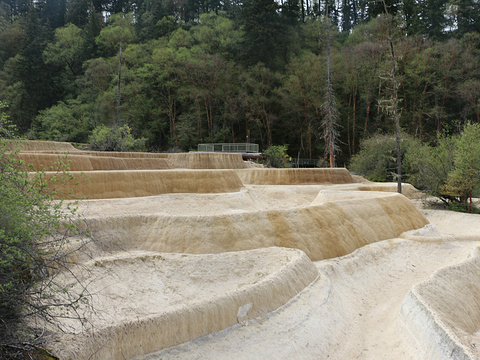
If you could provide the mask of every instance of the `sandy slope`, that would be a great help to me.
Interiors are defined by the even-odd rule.
[[[86,327],[66,319],[62,325],[70,334],[57,333],[51,343],[52,351],[62,359],[248,359],[480,359],[480,216],[422,209],[424,216],[406,197],[387,193],[395,191],[395,184],[375,184],[354,179],[346,169],[275,170],[251,169],[238,154],[160,154],[79,152],[66,143],[31,142],[26,144],[24,160],[48,166],[60,154],[72,151],[72,166],[92,177],[90,182],[79,184],[80,193],[92,199],[80,202],[79,211],[96,234],[102,245],[90,248],[93,259],[76,258],[80,263],[74,278],[66,272],[64,281],[75,289],[78,279],[90,288],[94,309],[82,304],[77,310],[89,318]],[[405,185],[405,195],[416,198],[416,190]]]
[[[294,249],[274,248],[264,248],[245,252],[240,251],[221,254],[209,254],[195,255],[146,252],[128,252],[97,258],[74,270],[77,281],[73,281],[67,273],[64,282],[73,284],[70,291],[81,290],[78,281],[88,285],[94,308],[80,306],[77,311],[89,319],[89,323],[82,328],[74,319],[65,319],[62,324],[67,333],[59,337],[54,347],[58,357],[68,359],[129,359],[135,356],[184,342],[238,323],[247,324],[250,318],[265,314],[282,306],[317,278],[319,272],[303,252]]]
[[[221,305],[223,295],[244,284],[255,284],[261,276],[269,275],[279,280],[272,295],[262,296],[260,302],[268,302],[268,297],[281,298],[286,280],[276,275],[282,264],[282,253],[263,249],[259,259],[256,250],[243,252],[197,255],[196,261],[178,255],[154,252],[136,254],[142,249],[134,248],[99,259],[106,264],[116,263],[115,269],[109,267],[106,274],[99,273],[91,279],[102,279],[97,288],[109,287],[110,300],[96,305],[110,320],[106,324],[97,318],[95,343],[78,335],[63,342],[65,358],[88,358],[82,349],[96,347],[104,350],[95,358],[183,359],[450,359],[444,352],[434,352],[447,337],[430,327],[426,318],[421,320],[419,333],[434,333],[432,337],[422,338],[402,314],[405,298],[414,287],[430,279],[437,270],[458,264],[461,282],[457,288],[465,290],[470,287],[468,271],[462,270],[462,264],[480,244],[480,216],[432,210],[423,210],[432,224],[418,230],[405,233],[399,237],[371,243],[345,256],[313,262],[320,276],[308,286],[312,278],[295,290],[302,291],[291,299],[283,297],[284,306],[269,312],[246,312],[248,321],[240,321],[235,315],[247,301],[243,300],[227,306],[234,312],[216,317],[194,304],[204,302]],[[323,186],[264,187],[252,186],[241,192],[221,194],[171,194],[156,197],[94,200],[81,203],[80,210],[90,219],[119,218],[116,236],[129,238],[119,224],[132,214],[137,218],[143,215],[185,217],[236,215],[246,211],[263,212],[272,208],[281,211],[307,208],[312,204],[376,197],[374,192],[359,193],[344,190],[339,193]],[[168,303],[182,304],[179,315],[148,325],[142,325],[141,319],[164,313]],[[171,264],[163,270],[138,258],[148,256],[171,259]],[[183,344],[145,355],[150,347],[178,343],[190,339]],[[174,339],[167,338],[183,327],[194,332]],[[203,325],[212,323],[223,324],[212,334],[213,328]],[[440,313],[444,303],[432,303],[430,307],[437,307],[436,313]],[[408,310],[417,317],[418,303]],[[109,325],[120,324],[121,336]],[[442,295],[445,290],[433,283],[433,288]],[[449,304],[445,311],[449,313],[457,304]],[[297,272],[292,279],[303,279],[303,274]],[[466,334],[467,340],[475,339],[476,334]],[[472,313],[462,313],[459,317],[472,317]],[[167,292],[155,290],[160,284]],[[196,231],[201,231],[201,222],[197,222]],[[199,325],[206,333],[196,332]],[[224,322],[230,315],[234,321]],[[475,355],[459,359],[475,359]],[[231,254],[242,254],[234,259]],[[145,233],[137,239],[146,239]],[[151,334],[160,333],[156,338]]]
[[[432,358],[422,350],[433,344],[418,343],[411,335],[399,313],[405,296],[411,287],[429,278],[436,270],[464,261],[473,249],[480,245],[480,216],[474,216],[429,210],[430,220],[438,225],[442,233],[453,234],[460,228],[460,233],[471,235],[476,234],[477,241],[468,240],[464,241],[462,236],[438,241],[439,234],[431,233],[420,242],[403,239],[393,239],[369,245],[341,258],[319,261],[315,263],[321,275],[319,279],[311,285],[285,306],[254,323],[244,326],[238,325],[212,335],[146,356],[140,359],[310,359],[423,359]]]

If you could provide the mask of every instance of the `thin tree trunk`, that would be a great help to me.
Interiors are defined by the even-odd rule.
[[[471,213],[472,213],[472,205],[473,187],[473,158],[471,161],[470,184],[469,199],[469,207],[468,212]]]
[[[305,11],[304,0],[301,0],[301,10],[302,18],[302,22],[305,22]]]
[[[366,111],[366,115],[364,127],[364,137],[368,136],[367,135],[367,132],[369,120],[369,115],[371,107],[371,102],[369,98],[365,99],[367,107]]]
[[[271,126],[269,117],[264,105],[263,104],[262,108],[264,115],[264,125],[267,132],[267,136],[268,146],[270,146],[272,145],[271,132]]]
[[[122,59],[122,41],[120,41],[119,59],[118,78],[118,84],[117,103],[117,124],[116,122],[117,127],[120,126],[120,116],[121,96],[121,77],[122,69],[121,71]]]
[[[175,140],[175,146],[178,147],[178,138],[176,128],[176,112],[175,99],[170,96],[170,93],[169,95],[169,100],[168,98],[169,108],[169,114],[170,116],[172,129]]]
[[[326,102],[324,105],[324,122],[323,127],[325,140],[326,152],[328,154],[329,162],[331,168],[335,167],[336,136],[335,123],[337,115],[337,111],[335,101],[335,96],[333,91],[331,61],[331,45],[330,32],[327,15],[328,13],[328,7],[325,10],[326,13],[325,18],[327,34],[327,75],[326,98]]]
[[[391,57],[392,65],[392,75],[393,95],[392,93],[393,101],[393,107],[392,111],[393,117],[395,124],[396,142],[397,158],[397,189],[398,193],[402,194],[402,180],[401,157],[400,136],[400,132],[398,106],[398,93],[397,95],[398,85],[396,75],[397,70],[396,63],[395,49],[394,48],[391,32],[391,23],[389,26],[389,41]],[[382,0],[384,5],[385,12],[388,16],[387,6],[386,5],[385,0]]]
[[[213,122],[211,114],[211,109],[210,102],[211,104],[210,97],[208,96],[206,97],[204,97],[204,104],[206,113],[208,132],[209,136],[212,142],[213,142]]]
[[[353,97],[353,111],[352,138],[352,154],[355,154],[355,149],[356,131],[356,89],[356,85],[355,87]]]
[[[202,141],[203,143],[202,127],[201,112],[199,103],[197,98],[195,101],[196,106],[197,110],[198,126],[198,136],[201,142]]]
[[[309,159],[312,159],[312,130],[311,123],[309,120],[307,127],[307,145],[309,157]]]

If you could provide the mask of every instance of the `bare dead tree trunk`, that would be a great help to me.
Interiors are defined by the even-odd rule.
[[[122,41],[120,41],[119,60],[118,79],[118,83],[117,102],[117,127],[120,126],[120,115],[121,97],[121,75],[122,69],[121,71],[122,59]]]
[[[395,50],[392,38],[392,27],[391,22],[388,27],[388,39],[390,47],[390,51],[392,66],[391,75],[393,91],[392,96],[392,110],[391,108],[392,115],[395,125],[396,146],[397,158],[397,192],[401,194],[402,192],[402,180],[401,157],[401,149],[400,142],[401,144],[400,133],[400,124],[399,126],[400,113],[398,109],[398,92],[397,71]],[[387,16],[389,15],[385,1],[386,0],[382,0],[384,5],[385,12]]]
[[[272,144],[271,122],[268,112],[266,110],[265,105],[262,106],[263,116],[263,120],[264,124],[267,134],[268,146],[271,146]]]
[[[175,100],[171,95],[169,90],[168,100],[169,110],[169,115],[171,122],[171,128],[173,132],[175,140],[175,146],[178,147],[178,138],[176,128],[176,111]]]
[[[325,94],[326,98],[322,108],[323,108],[324,118],[322,126],[323,127],[325,143],[325,151],[328,155],[330,167],[332,168],[336,166],[335,161],[335,153],[337,149],[336,142],[337,136],[336,125],[336,121],[338,117],[338,110],[336,106],[335,93],[334,95],[331,62],[331,44],[329,23],[327,15],[325,15],[325,19],[327,38],[327,77],[326,92]],[[327,6],[325,12],[327,13]]]
[[[357,87],[355,84],[355,87],[353,97],[353,115],[352,134],[352,154],[355,154],[356,133],[356,95]]]
[[[397,189],[398,193],[402,194],[402,172],[401,161],[402,163],[401,154],[401,150],[400,127],[399,123],[400,115],[398,108],[398,96],[397,92],[398,88],[398,85],[396,77],[396,65],[395,54],[394,50],[393,43],[390,36],[390,45],[392,60],[392,68],[393,90],[393,116],[395,123],[396,142],[397,158]]]
[[[469,198],[469,202],[468,213],[472,213],[472,206],[473,188],[473,159],[471,160],[470,177],[470,181]]]

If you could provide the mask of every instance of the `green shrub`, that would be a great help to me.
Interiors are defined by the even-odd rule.
[[[448,178],[442,189],[444,193],[457,199],[465,205],[465,210],[471,212],[472,210],[472,197],[480,188],[480,124],[466,124],[461,134],[456,139],[456,144],[453,162],[453,170],[448,174]]]
[[[88,134],[92,128],[89,123],[89,115],[90,110],[87,105],[82,104],[77,100],[70,100],[65,103],[61,102],[45,110],[41,110],[34,123],[34,131],[36,136],[41,140],[62,141],[83,143],[87,141]]]
[[[454,158],[457,146],[456,137],[448,136],[443,136],[438,139],[436,146],[423,145],[415,149],[406,153],[404,161],[408,162],[409,166],[406,170],[406,180],[417,188],[426,192],[430,195],[438,197],[447,203],[450,197],[445,193],[443,188],[450,174],[454,168]]]
[[[8,142],[0,135],[0,327],[0,358],[11,358],[13,353],[18,353],[19,358],[35,358],[30,351],[43,341],[42,337],[35,334],[28,320],[33,318],[55,323],[61,308],[65,316],[75,317],[75,304],[86,299],[88,295],[86,288],[79,293],[73,292],[57,279],[58,274],[69,269],[69,254],[84,248],[90,237],[83,231],[77,215],[75,204],[67,204],[60,200],[55,200],[56,190],[51,186],[72,178],[65,165],[60,160],[56,167],[57,175],[54,180],[46,180],[44,172],[30,173],[23,163],[15,157],[16,152],[11,150],[11,140]],[[7,116],[0,105],[0,134],[6,134],[11,137]],[[69,245],[69,253],[64,250],[72,235],[76,236],[78,242]]]
[[[396,141],[394,135],[389,135],[377,134],[365,140],[361,143],[360,150],[356,155],[352,157],[349,168],[353,172],[366,177],[368,180],[380,182],[392,181],[396,181],[397,176],[396,149]],[[402,158],[402,173],[406,174],[410,165],[405,159],[407,153],[415,151],[421,147],[421,143],[417,140],[405,134],[402,134],[401,150]]]
[[[403,179],[423,191],[442,200],[451,209],[473,211],[470,199],[480,192],[480,124],[467,124],[461,133],[456,135],[438,137],[436,146],[425,145],[410,137],[403,135],[402,148],[402,171],[404,175]],[[373,181],[391,181],[395,179],[396,160],[395,155],[395,140],[393,136],[377,135],[363,142],[359,153],[353,157],[349,169],[360,174]]]
[[[289,162],[289,157],[287,153],[288,145],[272,145],[266,149],[263,153],[265,157],[266,162],[267,166],[278,168],[288,168],[292,166]]]
[[[93,130],[92,134],[89,138],[89,142],[91,150],[104,151],[121,151],[125,152],[130,151],[145,151],[146,138],[135,139],[131,133],[130,128],[126,125],[111,128],[104,125],[101,125]]]

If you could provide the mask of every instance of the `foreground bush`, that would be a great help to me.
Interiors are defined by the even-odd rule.
[[[480,191],[480,124],[467,124],[460,135],[456,140],[456,144],[453,162],[454,166],[452,171],[448,174],[448,178],[442,190],[445,194],[456,197],[460,202],[464,204],[467,211],[472,212],[472,196]]]
[[[93,130],[92,134],[89,138],[89,142],[91,150],[102,151],[141,151],[145,150],[146,138],[135,139],[131,132],[130,128],[126,125],[111,128],[104,125],[101,125]]]
[[[437,139],[437,144],[433,146],[421,143],[417,140],[403,136],[402,147],[402,171],[405,175],[403,180],[433,196],[437,197],[449,206],[458,210],[460,206],[467,211],[472,211],[472,197],[480,192],[480,124],[466,124],[459,135],[441,136]],[[379,135],[362,142],[361,151],[351,160],[350,169],[372,181],[393,181],[395,177],[395,142],[393,136]]]
[[[406,174],[406,180],[417,188],[422,190],[431,195],[440,198],[444,203],[449,203],[453,198],[444,191],[444,187],[448,179],[449,175],[454,169],[454,158],[457,147],[457,141],[456,136],[442,136],[438,138],[436,146],[423,145],[413,151],[407,152],[404,160],[410,164]]]
[[[361,145],[360,150],[352,159],[349,167],[351,171],[364,176],[369,180],[379,182],[392,181],[396,181],[397,174],[396,151],[396,141],[394,135],[377,134],[368,139],[364,140]],[[409,160],[405,160],[406,154],[410,152],[414,152],[421,148],[421,142],[409,136],[402,134],[401,152],[402,156],[402,174],[409,173],[408,167],[410,167]]]
[[[34,320],[55,324],[59,316],[67,316],[83,320],[75,311],[78,302],[88,302],[88,292],[85,288],[81,293],[75,293],[57,280],[57,275],[70,269],[69,259],[72,252],[81,251],[90,239],[82,229],[75,207],[54,199],[55,191],[52,186],[52,182],[59,183],[71,177],[60,162],[57,167],[58,174],[55,180],[46,181],[44,173],[29,173],[22,162],[16,159],[7,142],[0,137],[0,329],[0,358],[39,358],[42,352],[41,347],[45,339],[34,328]],[[4,110],[0,105],[0,134],[12,136]],[[76,235],[77,241],[73,244],[69,244],[72,235]]]
[[[287,153],[287,145],[272,145],[266,149],[263,153],[266,161],[267,166],[277,168],[284,168],[291,167],[291,164],[289,162],[289,157]]]

